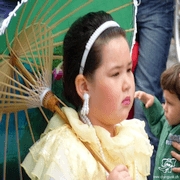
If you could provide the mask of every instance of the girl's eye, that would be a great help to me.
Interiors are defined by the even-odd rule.
[[[132,68],[128,68],[130,69],[127,69],[127,72],[132,72]]]
[[[114,77],[119,75],[119,72],[117,72],[112,75]]]

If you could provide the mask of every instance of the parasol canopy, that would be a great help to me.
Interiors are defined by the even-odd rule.
[[[62,82],[58,80],[54,81],[52,77],[52,71],[62,60],[62,44],[64,36],[71,24],[79,17],[89,12],[103,10],[111,14],[115,21],[119,23],[122,28],[126,30],[128,42],[131,48],[134,42],[135,26],[135,15],[136,11],[133,0],[123,0],[119,1],[113,0],[66,0],[21,0],[15,8],[3,22],[0,28],[0,40],[1,44],[0,49],[0,130],[1,132],[0,141],[3,148],[0,149],[0,179],[6,180],[11,179],[28,179],[20,166],[20,164],[28,152],[29,147],[38,139],[45,128],[55,109],[48,109],[49,106],[45,108],[42,101],[47,91],[52,91],[62,105],[71,105],[61,96]]]

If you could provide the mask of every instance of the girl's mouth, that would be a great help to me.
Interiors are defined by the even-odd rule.
[[[129,105],[131,101],[129,96],[127,96],[122,102],[123,105]]]

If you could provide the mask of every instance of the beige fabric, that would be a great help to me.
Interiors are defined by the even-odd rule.
[[[33,145],[30,149],[30,153],[26,157],[22,164],[31,179],[50,180],[48,179],[57,180],[65,179],[68,180],[84,180],[82,179],[91,180],[106,180],[106,174],[104,169],[93,157],[85,147],[81,141],[88,141],[94,148],[98,148],[96,137],[96,133],[100,140],[106,160],[111,170],[118,164],[123,164],[127,166],[133,179],[145,180],[150,171],[150,157],[152,154],[152,147],[149,142],[147,135],[144,130],[144,122],[135,119],[131,120],[126,120],[116,126],[116,136],[111,138],[109,132],[99,126],[95,126],[95,128],[89,127],[80,121],[77,113],[72,109],[67,107],[63,109],[69,120],[73,130],[68,125],[64,124],[57,114],[54,115],[40,140]]]

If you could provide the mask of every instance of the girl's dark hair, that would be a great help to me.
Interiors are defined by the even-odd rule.
[[[80,65],[83,53],[85,49],[86,44],[91,36],[97,28],[105,22],[111,20],[113,20],[110,14],[103,11],[93,12],[89,13],[84,16],[79,18],[73,23],[65,36],[64,40],[63,49],[63,78],[64,94],[67,100],[73,104],[77,108],[82,105],[82,100],[78,95],[76,91],[75,84],[75,78],[79,73]],[[93,78],[93,75],[96,69],[100,66],[101,62],[101,49],[102,45],[106,43],[108,40],[118,36],[122,36],[125,37],[125,33],[124,30],[118,27],[111,27],[104,31],[98,38],[93,45],[88,55],[85,65],[83,75],[90,79]]]
[[[163,90],[167,90],[172,93],[176,94],[179,100],[180,100],[180,64],[178,64],[180,63],[176,64],[164,71],[161,76],[161,86]]]

